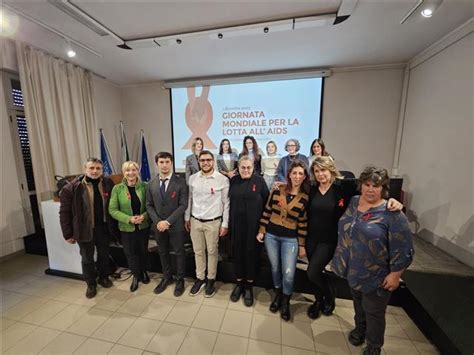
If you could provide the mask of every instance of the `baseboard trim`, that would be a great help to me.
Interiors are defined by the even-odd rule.
[[[56,276],[64,277],[79,280],[84,280],[84,278],[81,274],[73,273],[49,268],[45,270],[45,274],[49,275]]]

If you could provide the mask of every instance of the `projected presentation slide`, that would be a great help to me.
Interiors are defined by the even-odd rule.
[[[266,155],[265,147],[268,141],[272,140],[276,142],[279,155],[283,156],[287,154],[283,147],[287,139],[294,138],[299,139],[301,146],[300,153],[308,156],[312,140],[319,137],[321,110],[322,84],[322,78],[302,79],[239,84],[207,86],[172,89],[172,112],[173,140],[176,172],[184,172],[186,156],[191,155],[191,145],[196,137],[202,138],[204,142],[204,148],[218,154],[220,141],[225,138],[229,139],[233,150],[239,154],[242,150],[244,137],[248,135],[252,136],[256,139],[262,154]]]

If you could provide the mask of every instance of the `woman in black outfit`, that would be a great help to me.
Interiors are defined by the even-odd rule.
[[[313,178],[316,184],[311,187],[308,208],[308,235],[306,241],[306,252],[309,262],[307,273],[308,279],[315,285],[315,302],[309,306],[307,313],[310,318],[315,319],[322,313],[327,316],[333,313],[335,306],[335,290],[324,271],[326,266],[333,257],[338,241],[338,221],[345,211],[352,196],[357,195],[357,185],[354,179],[344,180],[336,167],[332,158],[328,156],[321,156],[314,159],[310,169]],[[390,199],[387,206],[390,211],[402,210],[403,205],[394,199]]]
[[[258,232],[260,217],[269,194],[269,191],[263,177],[254,173],[254,167],[253,160],[249,157],[245,155],[239,159],[238,164],[239,175],[234,176],[231,180],[229,193],[230,201],[230,226],[233,257],[233,268],[236,278],[236,284],[229,299],[233,302],[237,302],[243,294],[244,304],[249,307],[253,305],[253,292],[252,287],[257,276],[261,245],[255,238]]]

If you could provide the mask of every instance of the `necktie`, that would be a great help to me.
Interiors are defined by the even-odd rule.
[[[160,194],[162,198],[163,199],[164,199],[166,190],[166,184],[165,184],[168,179],[161,180],[160,178],[161,185],[160,186]]]

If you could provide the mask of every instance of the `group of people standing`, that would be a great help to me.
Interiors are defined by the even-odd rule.
[[[309,263],[307,275],[314,288],[315,301],[308,307],[307,314],[312,319],[333,313],[335,306],[335,291],[325,271],[327,264],[339,276],[347,279],[353,295],[356,327],[350,334],[349,341],[356,346],[367,341],[366,354],[378,354],[383,344],[385,324],[385,311],[390,295],[398,286],[401,274],[412,261],[413,249],[409,227],[400,202],[388,198],[389,176],[384,168],[366,167],[359,179],[359,196],[353,186],[343,179],[321,141],[313,141],[310,158],[298,153],[300,146],[296,138],[287,141],[285,148],[289,155],[276,161],[277,146],[273,141],[267,142],[267,155],[264,159],[253,136],[244,137],[244,148],[240,156],[233,152],[229,141],[225,139],[221,142],[217,158],[203,146],[203,141],[197,137],[192,147],[194,153],[186,158],[186,180],[173,173],[173,156],[167,152],[159,152],[154,159],[160,173],[147,185],[139,180],[137,163],[129,162],[123,164],[124,181],[112,188],[109,179],[101,174],[102,163],[97,159],[89,159],[85,165],[85,173],[62,190],[60,215],[64,238],[70,243],[79,242],[88,297],[95,297],[97,285],[92,252],[96,244],[98,253],[99,285],[111,287],[104,262],[105,226],[112,219],[117,219],[125,252],[133,277],[130,290],[135,291],[141,282],[150,282],[145,266],[149,228],[154,231],[164,275],[154,290],[158,295],[175,281],[174,295],[178,297],[184,293],[185,256],[184,245],[185,230],[190,232],[196,265],[196,280],[188,293],[193,297],[204,291],[205,297],[212,297],[216,292],[215,282],[217,273],[219,239],[230,233],[235,284],[230,296],[232,302],[242,301],[249,307],[254,304],[253,287],[258,275],[260,255],[264,245],[271,266],[274,294],[270,307],[271,312],[279,312],[284,321],[291,320],[290,305],[298,257],[308,256]],[[171,247],[176,257],[176,275],[173,281],[170,263]]]
[[[298,139],[289,139],[285,144],[285,150],[288,154],[282,158],[278,153],[277,145],[275,141],[271,140],[266,143],[266,155],[264,155],[257,142],[253,136],[244,136],[242,150],[238,155],[234,150],[229,140],[225,138],[221,140],[218,153],[216,157],[216,167],[218,171],[226,177],[231,178],[238,173],[238,160],[243,156],[248,156],[254,164],[254,172],[259,175],[262,175],[269,189],[271,189],[275,181],[285,182],[288,168],[294,160],[299,160],[305,163],[308,168],[314,159],[319,156],[327,156],[332,159],[331,155],[326,151],[325,144],[322,139],[314,139],[311,144],[309,156],[299,153],[301,147]],[[186,157],[185,164],[185,170],[186,182],[188,182],[190,176],[200,170],[198,159],[199,154],[204,148],[204,143],[202,139],[197,136],[192,145],[192,154]]]

